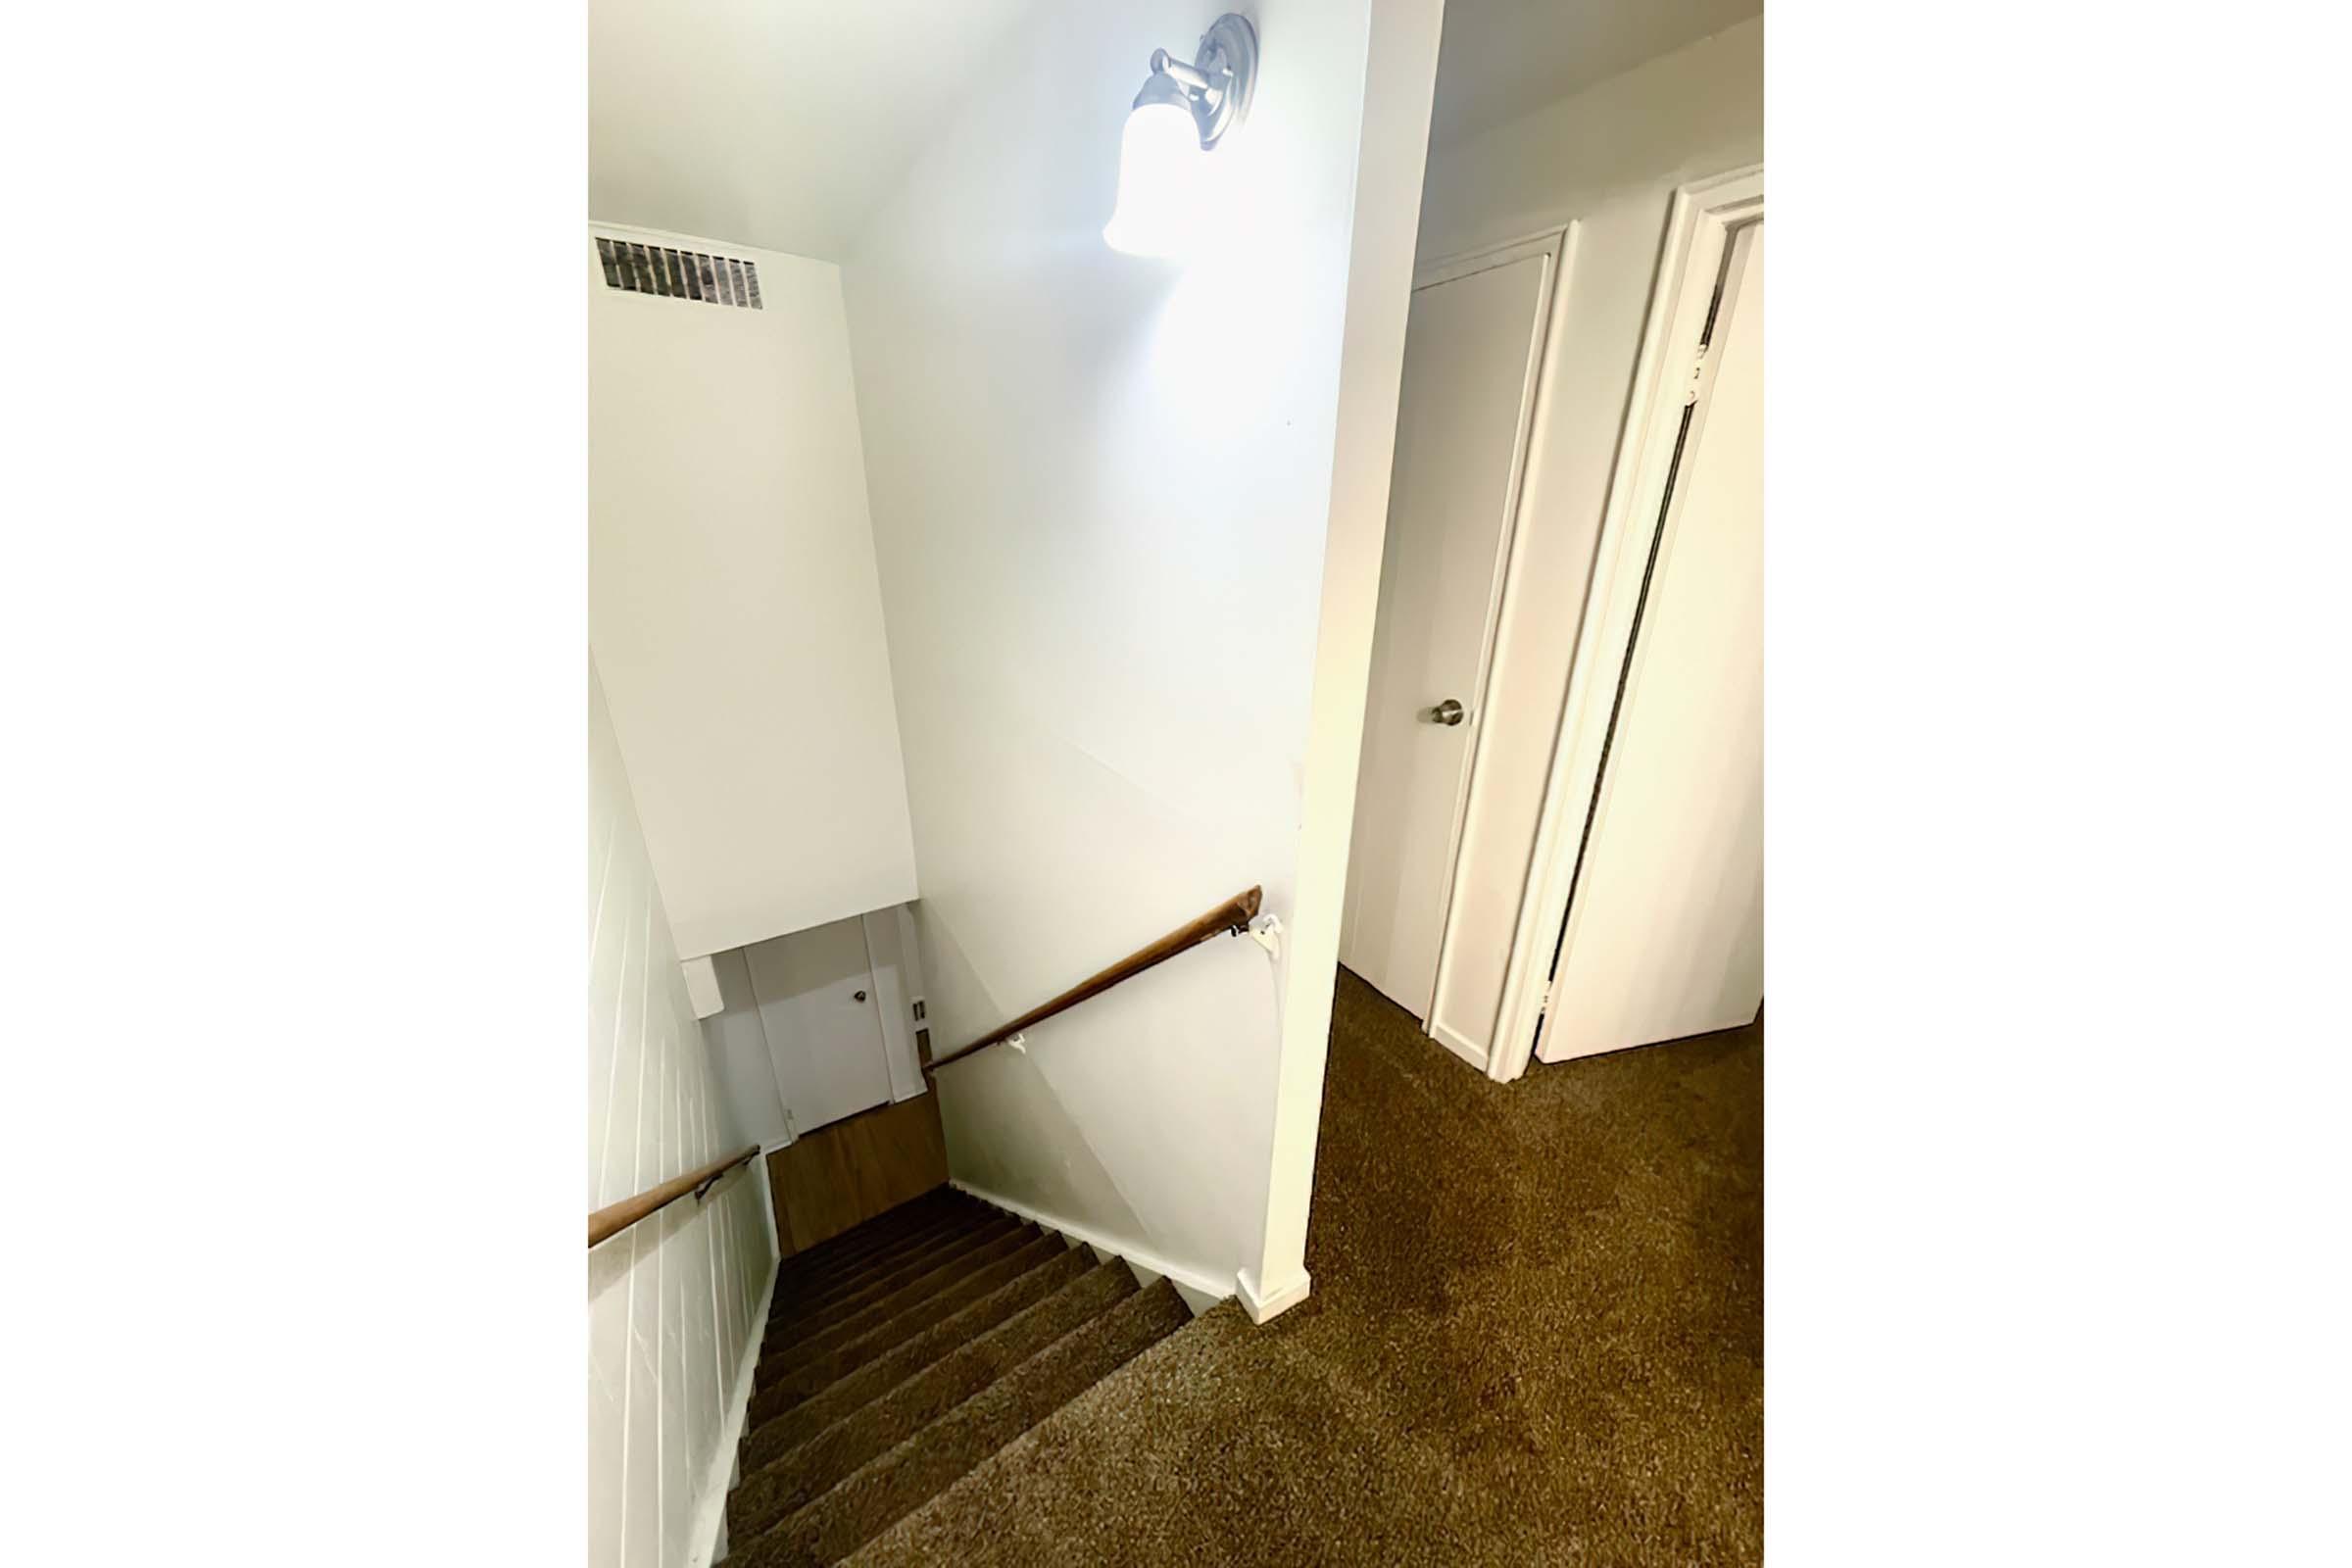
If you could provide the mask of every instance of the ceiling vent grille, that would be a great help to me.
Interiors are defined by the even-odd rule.
[[[755,262],[597,235],[596,243],[608,287],[621,290],[739,308],[763,309]]]

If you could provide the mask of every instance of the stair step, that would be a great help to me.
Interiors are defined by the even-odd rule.
[[[1085,1274],[1095,1263],[1090,1252],[1064,1246],[980,1299],[919,1333],[881,1357],[856,1369],[763,1424],[753,1426],[741,1458],[746,1473],[756,1471],[848,1414],[877,1398],[956,1349]]]
[[[844,1264],[973,1201],[951,1187],[943,1185],[798,1251],[783,1260],[781,1284],[788,1285]]]
[[[920,1244],[895,1252],[824,1290],[772,1306],[766,1323],[770,1331],[785,1330],[804,1335],[808,1324],[828,1317],[837,1322],[842,1317],[845,1304],[863,1297],[875,1286],[913,1267],[917,1276],[973,1245],[977,1237],[1004,1233],[1001,1216],[981,1224],[959,1222],[927,1235]]]
[[[846,1319],[914,1280],[993,1241],[1022,1229],[1024,1224],[1012,1216],[1001,1214],[945,1236],[928,1249],[896,1258],[827,1294],[770,1316],[770,1325],[785,1324],[796,1328],[820,1321],[835,1322]]]
[[[759,1386],[764,1387],[783,1374],[857,1340],[964,1275],[1016,1252],[1040,1236],[1036,1228],[1015,1222],[973,1248],[958,1249],[919,1275],[897,1283],[889,1295],[861,1302],[846,1315],[808,1325],[813,1332],[761,1358],[758,1376]]]
[[[837,1562],[915,1509],[1078,1395],[1190,1321],[1182,1299],[1164,1280],[1146,1290],[1132,1292],[825,1491],[763,1534],[744,1538],[731,1528],[730,1568],[766,1568]]]
[[[1069,1249],[1056,1237],[1041,1234],[1016,1253],[969,1273],[858,1340],[800,1361],[756,1394],[749,1414],[755,1429],[858,1369],[892,1352],[902,1345],[985,1297],[1018,1275]]]
[[[862,1250],[792,1280],[788,1289],[781,1288],[770,1312],[787,1310],[796,1304],[835,1293],[850,1282],[993,1216],[980,1207],[937,1205],[923,1218]]]
[[[999,1326],[971,1340],[872,1401],[835,1421],[803,1444],[769,1459],[755,1474],[748,1465],[743,1483],[730,1499],[730,1528],[748,1535],[764,1530],[863,1465],[918,1432],[1049,1347],[1137,1292],[1135,1281],[1123,1264],[1111,1263],[1095,1267]]]
[[[1016,1498],[1053,1508],[1061,1500],[1083,1499],[1082,1510],[1102,1506],[1102,1482],[1116,1465],[1104,1463],[1103,1444],[1118,1441],[1103,1430],[1121,1408],[1151,1410],[1175,1385],[1196,1383],[1201,1363],[1184,1342],[1188,1336],[1204,1333],[1203,1318],[1197,1318],[1131,1359],[1033,1426],[886,1530],[864,1542],[845,1559],[846,1568],[931,1568],[938,1564],[971,1565],[1004,1556],[1004,1514]],[[1217,1310],[1222,1327],[1204,1330],[1212,1338],[1228,1336],[1243,1319],[1239,1305],[1230,1301]],[[1382,1561],[1427,1560],[1390,1551]],[[1046,1487],[1063,1494],[1060,1500],[1038,1495]],[[1188,1483],[1171,1473],[1167,1483],[1182,1489]],[[1026,1561],[1034,1552],[1012,1552],[1015,1560]],[[1190,1462],[1179,1455],[1169,1462],[1180,1466]],[[1149,1561],[1168,1555],[1164,1547]]]

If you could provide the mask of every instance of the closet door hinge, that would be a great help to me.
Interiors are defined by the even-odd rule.
[[[1686,408],[1696,403],[1706,370],[1712,344],[1701,344],[1693,362],[1685,400]]]

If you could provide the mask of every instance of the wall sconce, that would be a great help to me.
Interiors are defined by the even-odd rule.
[[[1102,233],[1114,250],[1141,256],[1178,255],[1210,222],[1203,156],[1249,113],[1257,62],[1257,41],[1250,22],[1231,13],[1219,17],[1201,37],[1195,62],[1187,66],[1161,49],[1152,55],[1150,75],[1135,99],[1122,137],[1120,176],[1115,211]]]

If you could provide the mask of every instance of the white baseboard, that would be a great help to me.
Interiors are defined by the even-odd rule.
[[[1169,1260],[1149,1248],[1025,1204],[958,1179],[951,1179],[951,1186],[980,1200],[1116,1257],[1142,1272],[1164,1277],[1187,1295],[1188,1304],[1200,1309],[1192,1298],[1195,1294],[1213,1302],[1236,1296],[1239,1282],[1229,1277],[1220,1279],[1200,1269]]]
[[[1490,1057],[1488,1051],[1441,1024],[1431,1024],[1428,1030],[1430,1036],[1451,1053],[1483,1073],[1488,1069]]]
[[[771,1263],[752,1321],[754,1331],[747,1344],[727,1408],[727,1414],[698,1506],[690,1540],[695,1544],[686,1560],[687,1568],[708,1568],[725,1548],[724,1530],[726,1503],[731,1493],[769,1309],[781,1270],[781,1256],[776,1256],[771,1237]]]
[[[1238,1278],[1238,1294],[1245,1309],[1254,1323],[1262,1324],[1305,1299],[1310,1293],[1311,1277],[1302,1269],[1296,1279],[1270,1293],[1262,1291],[1249,1269],[1243,1269]]]

